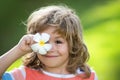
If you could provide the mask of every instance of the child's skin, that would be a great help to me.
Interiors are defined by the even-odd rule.
[[[38,54],[37,53],[38,57],[43,64],[44,62],[45,67],[44,65],[44,70],[48,71],[49,72],[56,73],[69,74],[69,73],[66,69],[67,64],[69,59],[68,60],[69,53],[68,44],[66,40],[67,39],[65,39],[59,34],[55,33],[55,29],[57,28],[54,27],[49,27],[45,30],[41,32],[43,33],[47,33],[51,36],[49,42],[51,45],[52,43],[52,47],[50,51],[49,50],[47,54],[43,56],[43,55]],[[0,58],[0,64],[3,64],[1,65],[0,66],[0,76],[2,76],[2,75],[11,64],[18,59],[24,55],[29,52],[32,52],[32,50],[30,46],[35,43],[33,40],[33,35],[28,34],[28,35],[23,36],[17,45],[9,51],[2,56]]]

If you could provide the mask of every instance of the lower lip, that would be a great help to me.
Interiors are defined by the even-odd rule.
[[[56,56],[44,56],[48,58],[54,58],[58,56]]]

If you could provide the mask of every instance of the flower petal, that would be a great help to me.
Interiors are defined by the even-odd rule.
[[[50,44],[45,44],[44,47],[46,51],[49,51],[52,47],[52,45]]]
[[[38,43],[31,45],[31,47],[34,52],[38,52],[40,47]]]
[[[50,37],[50,35],[46,33],[42,33],[41,35],[42,41],[43,39],[46,43],[49,39]]]
[[[41,35],[38,33],[36,33],[33,38],[34,41],[39,42],[41,39]]]
[[[44,55],[48,52],[43,48],[45,47],[41,47],[39,50],[39,53],[42,55]]]
[[[38,33],[36,33],[33,38],[33,40],[37,42],[36,44],[31,45],[31,47],[33,51],[41,54],[41,55],[45,55],[47,52],[48,51],[52,48],[52,45],[50,44],[45,44],[41,46],[39,43],[42,39],[45,43],[46,42],[49,40],[50,36],[49,34],[45,33],[41,33],[41,35]]]

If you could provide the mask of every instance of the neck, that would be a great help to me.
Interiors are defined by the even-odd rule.
[[[46,67],[48,68],[44,68],[44,70],[51,73],[62,74],[69,74],[69,72],[65,69],[67,68],[52,68],[48,67],[50,68]]]

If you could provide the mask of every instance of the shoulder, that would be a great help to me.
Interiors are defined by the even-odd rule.
[[[98,80],[97,75],[94,69],[91,68],[90,71],[91,69],[91,77],[90,75],[91,80]],[[83,72],[79,67],[77,70],[77,74],[80,75],[84,74],[84,70]]]
[[[91,68],[91,72],[94,76],[94,80],[98,80],[98,78],[95,70]]]
[[[20,66],[19,68],[16,68],[11,71],[7,72],[5,72],[2,76],[2,80],[16,80],[21,79],[19,80],[24,80],[26,75],[25,71],[24,66]]]
[[[31,74],[36,73],[34,74],[39,73],[42,71],[40,70],[34,69],[32,68],[27,67],[23,68],[25,69],[26,74]]]
[[[50,80],[49,79],[46,75],[42,74],[44,73],[40,70],[42,69],[34,69],[27,67],[25,67],[26,75],[26,80],[44,80],[42,79],[46,80]]]

